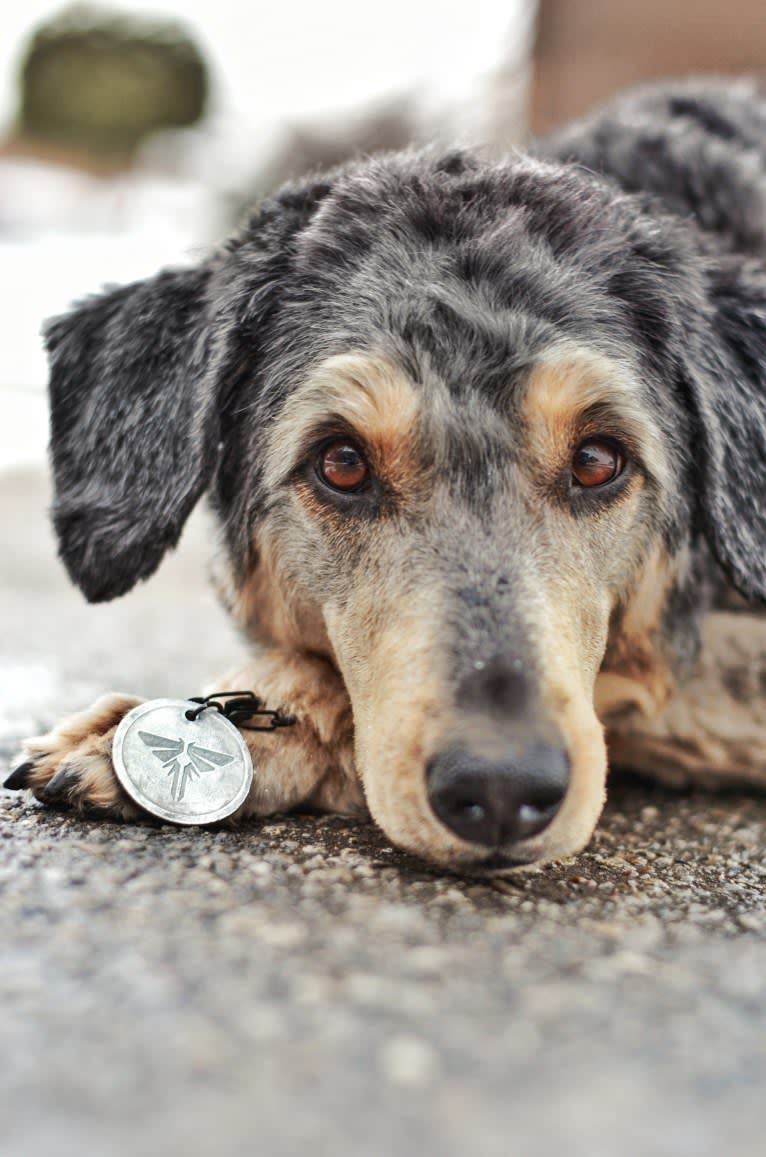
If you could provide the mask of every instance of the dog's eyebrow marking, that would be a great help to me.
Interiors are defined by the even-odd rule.
[[[322,363],[293,394],[285,411],[276,421],[270,433],[265,464],[266,485],[273,489],[284,483],[296,466],[307,440],[318,432],[346,427],[358,433],[379,461],[396,475],[405,472],[412,453],[412,443],[419,416],[419,400],[414,387],[402,370],[382,356],[350,354],[334,356]]]
[[[551,351],[537,363],[530,375],[522,402],[522,411],[526,427],[534,442],[539,442],[541,453],[554,437],[559,452],[566,454],[574,434],[619,433],[638,451],[646,468],[661,483],[669,481],[669,466],[664,452],[661,432],[652,419],[647,407],[641,403],[633,374],[621,363],[589,350],[564,345]]]

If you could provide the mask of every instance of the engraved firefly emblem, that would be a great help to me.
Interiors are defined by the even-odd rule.
[[[183,800],[188,781],[193,780],[217,767],[222,767],[232,762],[234,756],[204,748],[192,742],[186,742],[182,739],[175,740],[139,730],[139,735],[145,745],[151,749],[156,758],[160,761],[168,776],[172,776],[171,789],[171,799],[179,802]]]

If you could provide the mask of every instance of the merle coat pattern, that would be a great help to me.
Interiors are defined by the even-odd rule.
[[[65,567],[90,600],[113,599],[153,573],[204,493],[223,527],[220,592],[254,642],[253,668],[232,677],[294,709],[300,721],[288,743],[248,739],[267,772],[242,814],[260,814],[304,803],[335,810],[368,810],[395,842],[440,864],[487,871],[575,852],[587,842],[603,803],[607,739],[613,758],[672,780],[766,782],[766,631],[758,607],[766,594],[766,100],[756,81],[681,83],[633,92],[553,138],[495,164],[470,151],[410,151],[362,160],[286,188],[257,208],[238,234],[195,268],[176,270],[90,299],[48,325],[55,526]],[[108,755],[114,726],[136,700],[114,695],[30,744],[8,786],[30,786],[42,800],[129,817],[137,812],[115,781]],[[367,474],[360,490],[338,494],[316,473],[330,439],[358,453]],[[604,485],[578,488],[571,467],[581,445],[609,448],[620,468]]]

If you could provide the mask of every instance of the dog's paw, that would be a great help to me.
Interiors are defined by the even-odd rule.
[[[135,819],[145,814],[127,795],[115,775],[111,756],[114,733],[125,714],[139,704],[142,700],[123,694],[109,694],[100,698],[88,709],[69,717],[46,735],[28,740],[23,746],[22,760],[5,782],[4,787],[15,790],[29,788],[39,800],[54,807],[74,810],[84,815],[96,815],[120,820]]]

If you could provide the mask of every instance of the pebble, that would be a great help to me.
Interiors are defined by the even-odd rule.
[[[282,949],[292,949],[303,943],[307,937],[307,929],[299,924],[281,923],[267,924],[258,925],[254,930],[254,934],[259,941],[272,947]]]
[[[766,932],[766,912],[744,912],[737,915],[737,920],[741,928],[747,931],[761,933]]]
[[[435,1077],[438,1067],[437,1053],[426,1040],[416,1036],[403,1034],[391,1037],[383,1045],[380,1052],[380,1065],[385,1079],[393,1085],[405,1087],[419,1087],[428,1083]]]

